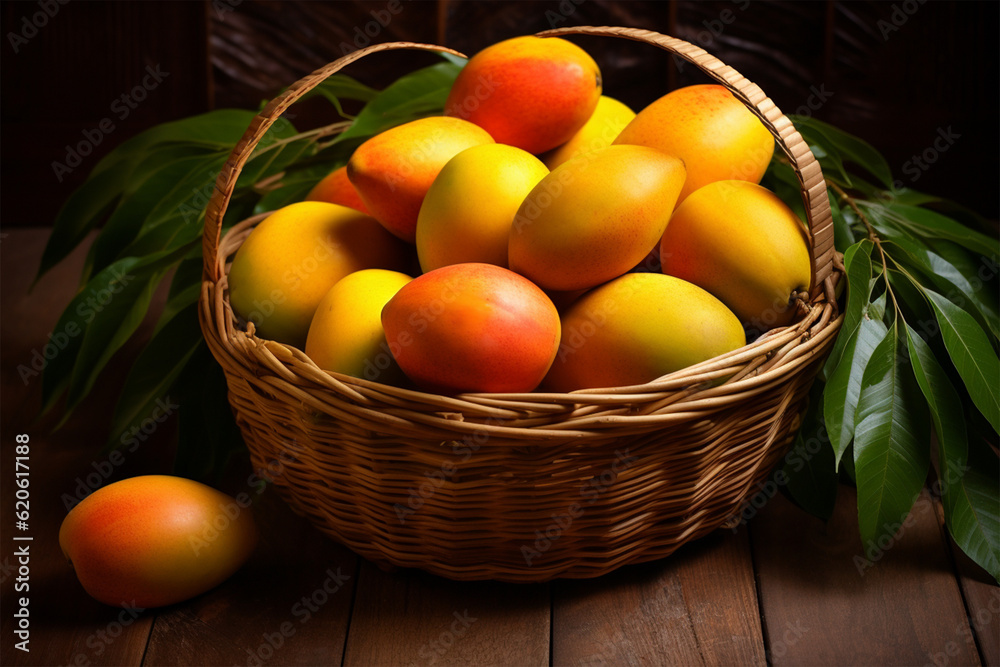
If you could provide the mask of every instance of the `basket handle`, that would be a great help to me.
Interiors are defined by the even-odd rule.
[[[809,298],[814,298],[824,291],[824,283],[832,277],[834,266],[834,242],[832,214],[827,193],[827,187],[817,160],[791,122],[759,87],[732,68],[702,49],[688,42],[645,29],[610,27],[566,27],[538,32],[537,36],[583,35],[616,36],[657,46],[693,64],[726,88],[760,119],[776,140],[783,153],[787,156],[800,183],[804,206],[808,219],[811,267],[813,279]]]
[[[223,219],[242,169],[256,147],[268,130],[289,107],[325,80],[351,63],[374,52],[393,50],[417,50],[449,53],[461,57],[467,57],[458,51],[437,45],[407,42],[389,42],[370,46],[353,52],[305,76],[269,102],[252,121],[222,168],[217,178],[214,190],[206,208],[203,242],[203,279],[216,282],[221,279],[224,262],[216,262]]]

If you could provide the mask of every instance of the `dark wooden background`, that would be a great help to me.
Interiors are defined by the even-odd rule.
[[[790,113],[824,97],[814,115],[868,139],[887,156],[896,177],[909,186],[951,197],[995,220],[998,216],[998,3],[899,0],[895,2],[774,2],[743,0],[707,2],[620,2],[608,0],[563,0],[503,2],[389,0],[337,2],[286,2],[255,0],[205,0],[181,2],[99,2],[39,0],[2,4],[2,172],[0,220],[4,226],[48,226],[62,203],[107,150],[156,123],[220,107],[253,107],[296,79],[366,41],[416,40],[445,44],[470,54],[497,40],[554,26],[579,25],[637,26],[665,32],[699,44],[762,86],[783,110]],[[596,57],[605,75],[606,92],[638,108],[675,86],[704,80],[690,67],[679,70],[671,58],[650,47],[620,40],[589,38],[576,40]],[[422,56],[386,54],[357,63],[348,73],[376,87],[423,63]],[[66,160],[66,146],[85,140],[85,131],[102,139],[90,155],[60,181],[52,165]],[[120,97],[142,82],[148,67],[168,73],[123,119]],[[929,148],[948,129],[955,140],[924,171],[906,163]],[[115,124],[112,133],[93,134],[106,117]],[[374,21],[391,17],[384,27]]]

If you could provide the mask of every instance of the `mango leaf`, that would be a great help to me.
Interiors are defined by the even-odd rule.
[[[348,99],[364,102],[370,101],[378,94],[377,90],[367,86],[346,75],[337,73],[326,79],[304,96],[303,100],[313,97],[322,97],[328,100],[335,108],[338,114],[344,118],[352,118],[344,112],[341,100]]]
[[[943,201],[942,198],[907,188],[899,188],[891,191],[889,195],[894,201],[900,204],[915,206],[921,206],[930,203],[935,203]]]
[[[105,217],[117,204],[122,195],[121,184],[129,172],[129,164],[122,164],[117,168],[108,170],[97,176],[92,176],[70,196],[57,215],[43,253],[35,282],[79,245],[90,231],[101,223]]]
[[[929,407],[938,441],[941,490],[947,525],[955,541],[967,554],[1000,582],[1000,490],[998,476],[971,469],[968,464],[968,438],[961,400],[927,343],[912,328],[906,327],[907,344],[916,379]]]
[[[926,405],[906,358],[895,329],[890,329],[876,348],[863,375],[857,411],[854,445],[854,456],[858,493],[859,528],[870,559],[881,537],[895,535],[925,483],[929,467],[929,428]]]
[[[992,332],[1000,331],[1000,312],[997,307],[995,296],[989,293],[975,274],[975,267],[969,263],[965,251],[953,245],[950,247],[959,251],[952,256],[955,261],[962,262],[968,276],[950,261],[941,256],[915,238],[893,238],[892,243],[899,248],[891,253],[895,259],[904,259],[910,268],[924,276],[927,282],[936,287],[952,301],[971,314],[985,328]]]
[[[97,310],[94,318],[84,334],[71,376],[66,408],[67,414],[89,393],[101,372],[113,355],[137,329],[145,317],[154,293],[166,272],[162,269],[154,272],[144,272],[125,278],[135,281],[126,284],[121,293],[113,296],[109,301]]]
[[[930,301],[947,350],[974,404],[990,423],[994,430],[1000,433],[1000,361],[985,333],[970,315],[941,295],[925,288],[924,293]]]
[[[913,276],[898,269],[887,269],[886,274],[894,294],[906,310],[908,319],[919,321],[926,320],[932,317],[929,306],[921,291],[920,284]]]
[[[832,155],[836,155],[838,160],[848,161],[863,169],[876,178],[884,188],[891,189],[893,181],[891,171],[884,157],[870,144],[833,126],[811,117],[797,116],[789,116],[793,123],[808,143],[821,145]]]
[[[69,386],[70,379],[86,331],[98,314],[97,308],[101,306],[101,302],[120,294],[131,284],[137,284],[134,277],[148,271],[150,266],[157,267],[157,258],[149,259],[132,257],[116,262],[99,273],[73,298],[60,317],[53,331],[67,334],[67,343],[58,354],[47,363],[42,378],[42,414],[47,413]]]
[[[844,254],[844,261],[848,282],[848,296],[843,323],[840,332],[824,368],[824,374],[828,379],[835,368],[839,364],[848,340],[853,336],[863,316],[863,310],[869,299],[872,270],[870,255],[874,245],[868,238],[850,246]]]
[[[179,415],[178,445],[174,468],[174,474],[211,483],[224,468],[232,455],[246,451],[241,434],[236,424],[232,410],[228,402],[228,387],[221,367],[212,356],[206,345],[200,345],[192,356],[175,384],[175,390],[180,404]]]
[[[995,338],[1000,338],[1000,293],[998,279],[1000,272],[1000,256],[987,257],[976,255],[951,242],[931,239],[927,244],[961,276],[969,292],[963,296],[968,297]],[[957,298],[952,300],[962,305]]]
[[[838,251],[843,252],[857,241],[849,221],[845,216],[838,203],[834,192],[828,191],[832,214],[834,229],[834,243],[835,247]]]
[[[783,470],[788,480],[786,487],[789,495],[794,502],[814,516],[826,521],[832,516],[838,488],[836,466],[822,414],[824,385],[820,382],[815,382],[810,392],[809,404],[803,422],[803,426],[798,433],[791,451],[785,456]]]
[[[864,373],[876,348],[886,335],[886,326],[879,320],[863,318],[844,351],[843,358],[830,377],[823,396],[823,414],[834,457],[834,470],[839,469],[840,462],[855,433],[855,415],[859,400]]]
[[[365,106],[348,129],[338,137],[338,141],[354,138],[371,136],[384,130],[419,118],[442,113],[450,88],[462,67],[452,62],[444,62],[424,68],[402,77],[387,87]]]
[[[888,231],[891,237],[893,228],[903,234],[917,234],[923,237],[945,239],[959,244],[978,254],[990,257],[1000,254],[1000,241],[965,226],[950,218],[925,208],[894,203],[885,204],[877,202],[857,201],[858,206],[864,210],[871,218],[873,225],[882,230]],[[889,223],[888,228],[883,223]]]
[[[132,429],[141,427],[143,421],[151,416],[155,409],[165,403],[172,404],[169,394],[171,388],[188,361],[204,342],[198,320],[196,301],[175,310],[153,336],[132,365],[114,413],[111,430],[104,451],[108,451],[122,445],[125,437]]]
[[[151,211],[165,201],[176,209],[182,207],[192,196],[192,190],[202,186],[211,180],[210,173],[213,168],[217,173],[225,157],[217,154],[203,154],[179,159],[163,164],[143,181],[129,185],[129,191],[123,193],[123,199],[106,223],[102,232],[94,242],[88,264],[88,271],[100,271],[122,256],[135,256],[136,252],[122,255],[123,250],[139,235]]]
[[[312,188],[324,177],[334,169],[342,165],[331,166],[327,165],[317,165],[307,169],[299,169],[283,178],[280,186],[264,194],[257,203],[254,210],[254,214],[272,211],[292,203],[304,200]]]

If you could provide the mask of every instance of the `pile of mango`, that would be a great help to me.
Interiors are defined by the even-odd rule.
[[[748,334],[791,323],[796,295],[810,287],[811,271],[805,226],[775,194],[758,185],[773,156],[774,138],[757,118],[722,85],[697,85],[674,90],[637,113],[603,94],[600,69],[585,51],[565,39],[528,37],[499,42],[472,57],[455,80],[442,116],[424,118],[383,131],[358,147],[347,164],[320,181],[305,200],[275,211],[253,230],[235,255],[227,281],[234,312],[260,336],[301,348],[320,368],[365,379],[443,393],[557,391],[637,385],[746,345]]]

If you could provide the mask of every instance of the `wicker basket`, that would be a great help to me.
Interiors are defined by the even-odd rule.
[[[420,568],[453,579],[491,579],[522,582],[599,576],[626,564],[657,559],[733,520],[743,501],[783,457],[800,423],[810,386],[838,331],[831,213],[820,166],[790,122],[758,87],[699,47],[651,31],[618,28],[566,28],[540,35],[590,34],[621,37],[655,45],[692,63],[725,86],[766,124],[799,176],[811,234],[813,282],[809,295],[803,294],[795,324],[776,330],[738,350],[642,385],[562,394],[479,394],[448,397],[393,387],[320,370],[301,350],[259,338],[240,327],[227,299],[227,263],[262,215],[235,225],[220,242],[220,225],[242,166],[269,127],[294,102],[327,77],[367,54],[395,48],[455,52],[438,46],[405,43],[382,44],[357,51],[305,77],[269,103],[253,121],[221,172],[206,215],[200,321],[208,345],[226,373],[231,403],[257,470],[269,470],[285,500],[322,530],[378,565]]]

